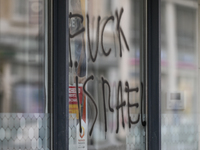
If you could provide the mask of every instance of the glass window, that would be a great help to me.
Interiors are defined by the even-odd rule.
[[[47,3],[43,0],[0,0],[0,149],[46,149],[44,150],[50,149],[50,113],[48,108],[49,102],[47,95],[48,95],[47,77],[47,56],[48,52],[47,41],[47,34],[45,29],[47,25],[46,19],[47,15]]]
[[[141,115],[142,104],[141,101],[141,96],[143,93],[142,70],[141,65],[141,54],[143,43],[142,39],[143,17],[142,13],[144,9],[142,0],[126,0],[122,1],[118,0],[69,0],[69,30],[70,34],[69,69],[69,138],[69,149],[141,149],[145,149],[145,125],[141,123],[141,118],[146,116]]]
[[[198,38],[199,26],[198,20],[199,16],[199,5],[197,0],[162,0],[161,3],[161,61],[161,88],[162,92],[161,99],[161,130],[162,150],[176,149],[177,150],[184,149],[197,150],[200,148],[199,141],[199,125],[200,121],[199,114],[199,54]]]

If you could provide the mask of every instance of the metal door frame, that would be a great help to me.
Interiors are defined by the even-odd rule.
[[[53,49],[54,47],[53,54],[53,74],[54,78],[53,89],[54,98],[53,103],[53,147],[54,150],[67,150],[68,148],[68,122],[69,124],[68,117],[68,102],[67,104],[68,98],[68,78],[69,80],[68,73],[68,46],[67,48],[68,42],[68,29],[68,18],[67,20],[68,14],[68,0],[53,0]]]
[[[161,87],[160,86],[160,75],[161,77],[160,68],[160,0],[147,0],[147,117],[147,142],[148,150],[161,150],[161,113],[160,108],[161,110],[160,91]]]

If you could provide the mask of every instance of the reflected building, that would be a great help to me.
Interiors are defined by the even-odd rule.
[[[0,3],[0,66],[1,70],[0,74],[1,78],[0,87],[4,87],[0,89],[1,93],[0,100],[1,105],[0,112],[18,112],[22,113],[45,112],[45,102],[44,75],[45,70],[43,69],[44,65],[44,59],[45,53],[44,49],[45,45],[44,36],[44,20],[43,1],[37,1],[33,0],[28,1],[24,0],[1,0]]]
[[[162,0],[161,3],[161,121],[162,149],[178,149],[185,148],[193,150],[199,149],[199,136],[198,132],[199,114],[199,107],[198,109],[199,99],[198,100],[199,93],[198,89],[199,81],[198,69],[199,63],[198,37],[198,5],[197,1]],[[176,98],[172,96],[176,94],[180,95]]]
[[[46,94],[47,78],[47,33],[46,14],[45,10],[46,1],[40,0],[0,0],[0,127],[1,125],[0,134],[0,149],[44,149],[48,150],[50,147],[50,116],[47,107],[48,106]]]

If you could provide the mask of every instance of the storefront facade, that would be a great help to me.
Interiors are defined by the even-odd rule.
[[[199,47],[198,42],[199,30],[199,0],[81,0],[0,0],[0,149],[20,150],[41,149],[46,150],[50,149],[59,150],[87,150],[91,149],[104,150],[112,149],[125,150],[157,150],[181,149],[200,150],[199,131],[199,77]]]

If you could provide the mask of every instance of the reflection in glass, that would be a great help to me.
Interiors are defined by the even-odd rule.
[[[47,77],[45,71],[46,63],[47,48],[45,44],[47,39],[45,38],[46,34],[44,29],[46,24],[45,19],[47,15],[44,8],[46,7],[47,3],[43,0],[0,0],[0,136],[0,149],[49,149],[49,142],[50,136],[49,131],[50,123],[50,119],[47,107],[46,93],[47,89],[46,85]]]
[[[199,65],[198,60],[199,62],[198,37],[198,27],[199,29],[198,20],[198,2],[195,0],[187,0],[183,1],[179,0],[171,0],[173,1],[166,0],[161,2],[161,88],[162,92],[161,99],[161,111],[162,113],[161,120],[162,150],[174,149],[178,150],[181,149],[185,149],[196,150],[200,149],[199,144],[199,125],[200,121],[199,114],[199,89],[198,68]]]
[[[141,0],[127,0],[123,1],[109,0],[70,0],[69,3],[70,50],[69,63],[69,118],[69,149],[141,149],[145,149],[145,127],[142,126],[140,117],[141,104],[140,100],[141,90],[141,85],[140,80],[141,76],[140,65],[141,40],[142,36],[142,16],[141,12],[143,11]],[[127,102],[128,104],[127,93],[124,88],[129,86],[131,88],[136,88],[134,92],[130,92],[129,97],[130,104],[136,104],[128,109]],[[122,96],[117,94],[119,82],[121,85],[118,90],[121,91],[120,87],[122,87]],[[125,105],[118,110],[115,108],[123,101]],[[134,123],[129,126],[129,115]],[[91,96],[86,95],[87,91]],[[140,92],[135,92],[137,88]],[[81,115],[82,120],[79,120]],[[119,35],[121,41],[119,41]],[[110,96],[110,102],[108,99]],[[84,87],[86,87],[85,92]]]

